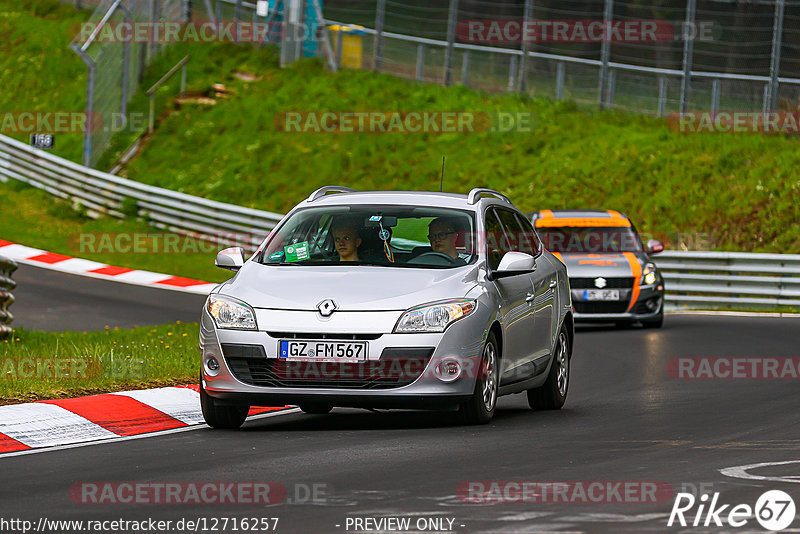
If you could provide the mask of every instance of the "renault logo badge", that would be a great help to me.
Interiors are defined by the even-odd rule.
[[[594,280],[595,287],[603,289],[607,284],[607,282],[605,278],[599,277]]]
[[[331,315],[338,307],[336,303],[331,299],[325,299],[316,306],[319,312],[322,316],[327,317]]]

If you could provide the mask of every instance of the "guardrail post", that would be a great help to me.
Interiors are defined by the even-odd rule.
[[[508,91],[514,91],[516,84],[516,78],[518,67],[518,59],[516,55],[510,57],[509,73],[508,86]]]
[[[775,7],[773,29],[773,35],[771,55],[770,74],[769,109],[777,109],[778,85],[778,81],[780,65],[784,11],[785,0],[776,0]]]
[[[523,93],[526,89],[527,67],[527,62],[530,48],[530,44],[526,38],[525,40],[525,33],[521,32],[522,39],[521,46],[522,55],[520,59],[519,67],[519,71],[517,75],[517,80],[518,90]],[[533,17],[533,0],[525,0],[523,15],[523,28],[525,23]]]
[[[607,90],[610,53],[610,31],[613,15],[613,0],[605,0],[604,5],[604,36],[601,46],[601,60],[602,64],[599,77],[598,98],[598,102],[601,109],[605,106],[608,100]]]
[[[382,60],[383,37],[383,33],[385,14],[385,0],[378,0],[376,8],[375,33],[373,49],[373,71],[380,72]]]
[[[462,85],[469,87],[469,78],[470,54],[469,50],[465,50],[462,57]]]
[[[0,338],[4,337],[12,332],[12,328],[9,326],[13,320],[13,316],[8,309],[14,302],[14,298],[11,292],[16,286],[15,282],[12,278],[12,274],[17,268],[17,263],[9,259],[0,256]]]
[[[456,29],[458,8],[459,0],[450,0],[448,16],[447,39],[447,45],[445,53],[445,62],[444,85],[447,86],[451,85],[452,79],[452,67],[454,51],[454,45]]]
[[[187,73],[187,63],[184,63],[182,67],[181,78],[180,94],[179,95],[181,99],[185,96],[186,85]]]
[[[680,106],[680,112],[684,113],[688,112],[691,86],[691,74],[693,58],[693,47],[695,22],[696,0],[687,0],[686,15],[683,36],[684,41],[683,56],[683,70],[681,87]]]
[[[416,67],[416,81],[422,81],[424,73],[425,53],[425,48],[423,44],[417,44]]]
[[[563,98],[563,91],[565,75],[565,65],[563,61],[559,61],[557,64],[556,77],[556,99],[559,100]]]

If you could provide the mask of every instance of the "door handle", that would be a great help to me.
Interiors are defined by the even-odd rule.
[[[549,288],[555,288],[557,285],[557,280],[552,280],[549,285]]]
[[[535,295],[530,293],[528,293],[526,299],[524,300],[528,303],[532,303],[535,299]]]

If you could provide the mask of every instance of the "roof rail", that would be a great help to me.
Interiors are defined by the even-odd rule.
[[[514,204],[504,195],[498,192],[491,189],[485,188],[475,188],[470,191],[468,198],[468,204],[472,205],[478,202],[483,194],[491,195],[512,205]]]
[[[355,192],[357,190],[341,186],[325,186],[320,188],[315,191],[307,198],[307,202],[312,202],[324,196],[328,193],[332,192],[343,193]]]

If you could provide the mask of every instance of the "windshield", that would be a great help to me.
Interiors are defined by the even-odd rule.
[[[452,209],[408,206],[377,205],[373,206],[330,206],[304,209],[296,212],[268,237],[266,246],[256,260],[267,265],[376,265],[394,267],[436,268],[450,268],[468,264],[476,258],[473,244],[474,218],[470,212]]]
[[[545,247],[551,252],[568,253],[606,253],[629,252],[642,252],[641,240],[635,230],[631,228],[617,227],[558,227],[556,228],[538,228],[537,230]]]

